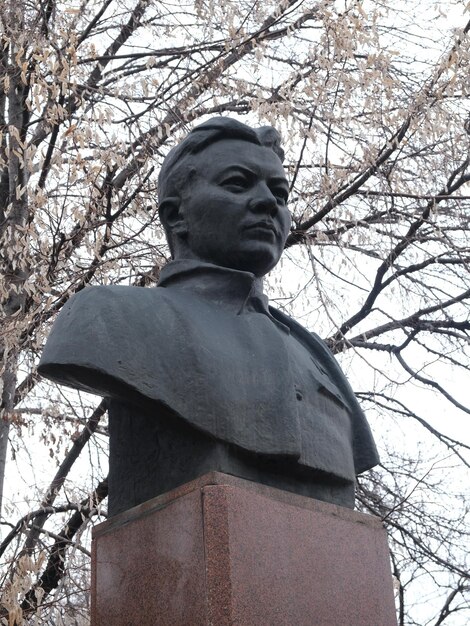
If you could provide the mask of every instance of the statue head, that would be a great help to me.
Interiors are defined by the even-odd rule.
[[[159,177],[159,207],[161,220],[166,232],[173,258],[192,258],[239,270],[249,271],[261,277],[271,270],[280,258],[289,231],[291,220],[287,207],[288,185],[282,163],[283,153],[278,132],[272,127],[252,128],[233,119],[217,117],[194,128],[185,139],[170,151],[163,164]]]

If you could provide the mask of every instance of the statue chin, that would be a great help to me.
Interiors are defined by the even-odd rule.
[[[256,251],[242,259],[237,269],[253,273],[256,277],[261,277],[267,274],[275,267],[279,260],[280,255],[274,254],[272,250],[268,249],[264,249],[260,246]]]
[[[198,256],[194,255],[188,256],[175,256],[175,260],[179,258],[191,258],[195,260],[234,270],[248,272],[259,278],[261,278],[270,272],[276,266],[281,256],[271,250],[258,245],[255,250],[241,251],[232,255],[226,254],[214,257],[213,255],[203,256]]]

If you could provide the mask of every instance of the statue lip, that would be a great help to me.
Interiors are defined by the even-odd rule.
[[[262,220],[257,222],[251,223],[245,226],[244,226],[243,230],[249,230],[254,229],[267,230],[272,232],[276,235],[278,235],[278,230],[273,222],[269,221]]]

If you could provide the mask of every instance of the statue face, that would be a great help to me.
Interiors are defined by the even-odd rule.
[[[281,161],[271,149],[239,139],[217,141],[198,153],[192,162],[195,167],[187,184],[180,205],[180,213],[185,224],[185,242],[187,249],[187,256],[233,269],[249,271],[260,277],[271,270],[279,260],[290,228],[291,217],[287,207],[288,185]]]

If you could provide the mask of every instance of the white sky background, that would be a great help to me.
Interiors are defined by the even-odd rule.
[[[334,307],[328,306],[332,319],[325,317],[325,310],[318,301],[312,298],[313,291],[303,289],[306,283],[320,279],[312,276],[311,262],[305,249],[294,247],[285,253],[281,267],[273,272],[269,280],[269,291],[273,298],[287,298],[287,302],[302,288],[301,292],[292,303],[293,314],[304,326],[326,337],[341,319],[342,299],[332,292],[331,299],[338,308],[338,316],[334,315]],[[25,438],[28,444],[19,448],[16,460],[7,464],[5,503],[5,518],[13,519],[29,510],[37,500],[38,494],[48,486],[58,463],[49,455],[50,448],[57,446],[58,442],[46,441],[38,444],[38,429]],[[389,426],[371,410],[369,418],[379,445],[385,442],[412,455],[419,449],[424,458],[429,453],[429,465],[422,468],[437,473],[441,479],[449,481],[449,489],[465,489],[464,480],[468,488],[468,476],[457,478],[444,449],[429,445],[431,440],[422,427],[407,420],[401,425],[398,420]],[[422,391],[417,384],[413,390],[402,388],[398,393],[403,401],[422,415],[435,427],[447,434],[470,444],[470,431],[467,417],[444,400]],[[71,499],[77,497],[76,484],[84,485],[83,476],[87,475],[85,488],[92,488],[101,476],[106,475],[106,440],[98,434],[97,439],[102,450],[90,445],[82,462],[77,463],[68,479],[65,491]],[[371,353],[365,355],[369,363],[373,363],[377,369],[361,368],[358,364],[364,355],[358,357],[352,351],[340,356],[339,359],[355,390],[368,389],[381,384],[381,373],[393,366],[387,355]],[[436,371],[443,385],[463,403],[467,400],[470,381],[462,376],[457,376],[448,365],[436,365]],[[443,2],[440,6],[446,13],[448,23],[454,28],[463,27],[465,2]],[[429,37],[426,48],[422,47],[423,39],[419,39],[412,50],[409,35],[406,40],[410,55],[414,54],[426,61],[432,52],[433,60],[438,50],[443,51],[442,42],[436,41],[433,51],[433,37]],[[90,407],[96,406],[96,398],[81,393],[84,404]],[[453,621],[446,621],[447,626],[464,626],[457,616]],[[60,437],[60,427],[50,428],[50,435]],[[397,30],[397,46],[401,49],[404,44]],[[54,395],[57,399],[65,392],[57,390]],[[364,275],[371,275],[369,268],[364,267]],[[280,306],[284,300],[277,300],[276,305]],[[65,433],[62,445],[66,444],[67,438]],[[367,12],[367,1],[363,7]],[[420,4],[410,3],[416,8]],[[390,310],[394,303],[389,302]],[[428,601],[424,592],[424,601]],[[423,63],[425,72],[427,64]]]

